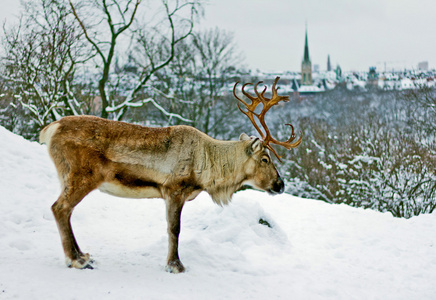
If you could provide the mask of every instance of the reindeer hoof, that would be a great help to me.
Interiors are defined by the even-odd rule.
[[[168,262],[168,263],[165,269],[167,272],[176,274],[178,273],[182,273],[185,271],[185,267],[183,265],[180,260],[175,260],[177,261],[172,261]]]
[[[89,263],[85,265],[82,269],[94,269],[94,267],[90,264]]]
[[[66,263],[69,268],[86,269],[94,269],[94,267],[92,265],[93,262],[94,264],[94,260],[91,259],[89,254],[87,253],[82,255],[77,259],[72,260],[68,258],[66,258]]]

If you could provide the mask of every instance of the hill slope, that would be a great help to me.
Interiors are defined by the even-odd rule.
[[[83,250],[92,254],[98,266],[93,270],[66,269],[57,229],[49,208],[60,192],[55,170],[44,146],[29,142],[0,127],[0,299],[430,299],[434,299],[436,292],[436,215],[424,215],[407,220],[395,219],[392,215],[282,195],[272,197],[260,192],[248,191],[237,193],[229,206],[222,208],[213,204],[207,194],[202,194],[184,207],[180,245],[180,257],[187,268],[187,273],[175,275],[164,272],[167,244],[164,204],[161,199],[124,199],[112,197],[96,191],[89,195],[74,211],[72,222],[78,242]],[[259,219],[267,221],[272,228],[259,223]]]

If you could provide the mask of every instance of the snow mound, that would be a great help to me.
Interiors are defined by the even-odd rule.
[[[436,292],[436,214],[404,219],[396,219],[387,214],[282,195],[272,197],[260,192],[246,191],[237,193],[229,207],[215,206],[205,192],[186,205],[183,212],[179,252],[188,272],[177,275],[166,273],[164,267],[167,250],[165,206],[161,199],[122,199],[94,191],[75,209],[71,222],[81,249],[92,254],[98,269],[90,270],[67,269],[64,264],[62,248],[50,207],[59,195],[59,185],[54,167],[44,146],[23,139],[0,127],[0,254],[0,299],[175,299],[428,299],[433,299]]]

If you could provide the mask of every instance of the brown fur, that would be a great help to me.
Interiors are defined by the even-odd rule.
[[[186,126],[176,126],[164,128],[152,128],[120,122],[111,121],[91,116],[74,116],[64,118],[49,125],[41,131],[40,142],[47,144],[50,155],[56,167],[62,188],[61,195],[52,207],[61,237],[67,263],[70,267],[83,268],[91,268],[89,254],[83,254],[76,243],[71,227],[70,220],[73,208],[90,192],[95,189],[117,196],[135,198],[162,198],[166,201],[169,241],[169,250],[167,264],[167,270],[171,272],[183,272],[184,268],[178,256],[178,238],[180,230],[180,215],[185,201],[193,200],[201,191],[207,191],[218,205],[226,204],[230,201],[232,194],[246,184],[273,193],[283,192],[283,182],[277,172],[261,140],[242,135],[239,141],[218,141],[192,127]]]

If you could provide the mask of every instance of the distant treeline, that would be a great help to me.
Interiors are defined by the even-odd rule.
[[[288,180],[287,191],[292,194],[333,203],[343,203],[354,206],[391,212],[394,216],[408,218],[421,213],[432,213],[436,207],[436,91],[428,87],[422,87],[417,89],[403,92],[352,92],[339,89],[323,94],[300,100],[295,100],[289,106],[289,116],[283,118],[291,119],[295,126],[304,132],[304,142],[291,152],[283,152],[287,160],[282,169]]]

